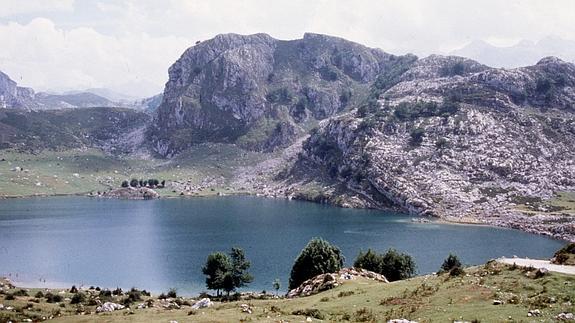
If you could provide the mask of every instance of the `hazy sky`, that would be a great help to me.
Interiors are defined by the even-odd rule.
[[[482,39],[499,46],[510,45],[522,39],[538,40],[547,36],[555,36],[567,39],[575,39],[575,1],[571,0],[484,0],[480,1],[448,0],[279,0],[12,0],[0,0],[0,68],[20,84],[40,90],[59,90],[104,87],[143,96],[161,92],[167,79],[167,69],[194,41],[208,39],[219,33],[231,32],[245,34],[264,32],[280,39],[301,38],[304,32],[323,33],[342,37],[397,54],[411,52],[421,56],[431,53],[446,53],[476,39]]]

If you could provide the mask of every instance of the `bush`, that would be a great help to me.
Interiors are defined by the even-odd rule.
[[[339,248],[333,246],[325,240],[317,238],[313,238],[304,248],[297,257],[290,273],[289,285],[289,289],[293,289],[297,287],[306,280],[321,274],[335,272],[341,269],[343,265],[344,259]]]
[[[123,290],[121,288],[117,287],[113,292],[112,290],[112,295],[117,296],[119,296],[123,294]]]
[[[465,271],[459,266],[453,268],[449,271],[449,275],[452,276],[460,276],[465,274]]]
[[[76,292],[72,297],[70,303],[71,304],[79,304],[83,303],[86,299],[86,297],[84,293],[80,292]]]
[[[15,298],[14,294],[6,294],[5,299],[6,300],[14,300]]]
[[[175,288],[172,288],[168,291],[167,296],[169,298],[175,298],[177,297],[177,293]]]
[[[22,289],[19,290],[14,292],[13,295],[16,296],[29,296],[28,292],[26,290]]]
[[[45,294],[45,298],[48,303],[57,303],[62,302],[63,298],[62,296],[57,294],[53,294],[50,292],[49,292]]]
[[[383,255],[382,262],[382,266],[381,273],[390,281],[395,281],[409,278],[414,276],[416,271],[416,266],[415,262],[411,256],[405,253],[399,253],[394,249],[390,249]]]
[[[78,291],[77,287],[74,285],[70,288],[69,293],[77,293]]]
[[[456,255],[450,254],[448,254],[450,255],[446,258],[441,266],[440,272],[449,272],[453,269],[457,267],[462,267],[462,265],[460,261]]]
[[[409,255],[404,253],[400,253],[393,249],[389,249],[385,254],[378,254],[370,249],[366,253],[360,252],[354,263],[354,267],[361,268],[382,274],[390,281],[400,280],[412,277],[416,271],[416,266],[413,258]]]
[[[420,146],[423,141],[423,139],[425,135],[425,129],[421,128],[414,128],[410,133],[410,144],[414,146]]]
[[[304,316],[311,317],[315,318],[319,320],[324,320],[325,318],[324,314],[319,310],[317,309],[304,309],[302,310],[297,310],[292,312],[292,315]]]
[[[38,291],[35,295],[34,297],[37,298],[43,298],[44,296],[43,292],[42,291]]]

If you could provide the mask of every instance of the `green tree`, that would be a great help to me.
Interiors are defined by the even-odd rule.
[[[440,272],[449,272],[453,269],[455,268],[459,268],[463,267],[459,259],[456,255],[450,254],[448,254],[450,255],[446,258],[441,266],[441,268]]]
[[[354,267],[361,268],[376,272],[382,274],[390,281],[394,281],[408,278],[413,276],[416,271],[416,266],[412,257],[407,254],[398,252],[394,249],[390,249],[384,254],[379,254],[368,248],[368,251],[364,253],[361,250],[354,263]]]
[[[276,292],[276,295],[278,295],[278,292],[281,287],[281,283],[279,279],[280,278],[276,278],[273,283],[273,287]]]
[[[252,264],[245,258],[245,254],[242,249],[237,247],[233,247],[229,255],[231,260],[231,274],[233,286],[232,290],[243,287],[253,281],[253,276],[247,271]]]
[[[231,265],[229,257],[224,253],[220,252],[216,252],[209,255],[203,268],[202,269],[203,274],[207,276],[206,279],[206,285],[208,289],[216,290],[216,295],[219,296],[220,294],[220,290],[224,288],[224,280],[226,275],[231,269]]]
[[[129,186],[129,182],[126,180],[125,180],[121,183],[121,187],[126,188]]]
[[[246,258],[244,252],[241,248],[233,247],[230,252],[229,255],[221,252],[216,252],[209,255],[202,271],[206,276],[206,285],[209,289],[216,290],[219,297],[219,290],[225,290],[228,294],[233,291],[246,285],[253,281],[253,276],[248,271],[251,264]]]
[[[132,179],[130,182],[130,186],[133,187],[137,187],[139,183],[140,182],[136,179]]]
[[[409,278],[414,276],[416,271],[416,266],[415,262],[411,256],[405,253],[399,253],[394,249],[390,249],[382,256],[382,266],[381,273],[390,281],[395,281],[404,279]]]
[[[359,254],[354,262],[354,267],[358,268],[362,268],[368,270],[379,273],[381,273],[382,267],[382,256],[370,249],[368,249],[365,253],[360,250]]]
[[[309,242],[296,259],[290,274],[289,285],[289,290],[297,287],[306,280],[316,276],[320,274],[336,272],[342,268],[344,260],[344,258],[339,248],[333,246],[328,242],[319,238],[314,238]]]

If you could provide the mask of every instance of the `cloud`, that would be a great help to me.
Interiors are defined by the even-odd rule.
[[[124,34],[120,37],[103,35],[92,28],[83,27],[66,30],[58,28],[51,20],[44,18],[35,18],[27,24],[10,23],[6,25],[0,25],[0,38],[5,40],[0,49],[0,68],[18,82],[26,86],[31,86],[38,90],[55,89],[59,90],[104,87],[121,90],[130,94],[151,95],[161,92],[163,85],[167,80],[167,69],[191,43],[188,39],[173,36],[153,37],[145,33]]]
[[[448,0],[226,0],[76,0],[32,0],[24,1],[4,0],[8,5],[0,8],[0,16],[17,13],[28,13],[0,21],[0,38],[3,42],[0,52],[0,69],[18,75],[26,84],[39,88],[76,88],[102,86],[118,89],[150,87],[143,92],[160,91],[167,78],[167,69],[183,52],[197,40],[206,40],[220,33],[232,33],[249,34],[263,32],[280,39],[300,39],[305,32],[323,33],[341,37],[398,54],[411,52],[421,56],[433,53],[447,53],[474,40],[486,40],[498,44],[511,44],[522,39],[538,40],[550,35],[572,40],[575,36],[575,23],[572,16],[575,11],[575,0],[484,0],[480,1]],[[64,10],[73,10],[75,14],[71,15]]]
[[[74,0],[3,0],[0,9],[0,17],[4,17],[19,14],[25,14],[41,12],[58,11],[64,11],[69,12],[73,11],[74,4]]]

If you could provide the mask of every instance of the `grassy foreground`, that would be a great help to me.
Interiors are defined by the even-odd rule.
[[[455,320],[491,322],[552,322],[558,313],[575,311],[575,277],[551,272],[537,279],[529,269],[490,262],[483,266],[468,268],[463,276],[451,277],[447,274],[422,276],[411,279],[386,284],[363,279],[348,281],[336,288],[308,297],[292,299],[256,299],[222,303],[216,302],[213,307],[192,311],[189,305],[184,305],[179,309],[165,309],[160,306],[144,309],[136,309],[137,304],[153,298],[155,305],[160,301],[153,296],[133,304],[131,308],[103,314],[94,314],[95,306],[71,304],[66,300],[59,304],[48,304],[43,298],[36,302],[32,296],[18,296],[13,300],[6,300],[6,295],[0,295],[0,305],[15,307],[12,311],[0,310],[0,323],[8,320],[21,321],[25,318],[40,319],[53,315],[55,322],[166,322],[173,320],[180,322],[198,322],[279,321],[301,322],[309,318],[314,321],[336,321],[381,322],[395,318],[405,318],[422,322],[451,322]],[[241,304],[247,304],[253,313],[242,312]],[[528,316],[528,311],[538,309],[540,316]],[[194,303],[193,299],[179,299],[182,304]],[[38,290],[31,289],[28,293],[33,296]],[[502,301],[502,305],[494,305],[494,300]],[[117,301],[125,297],[117,296]],[[64,294],[65,298],[72,294]]]

